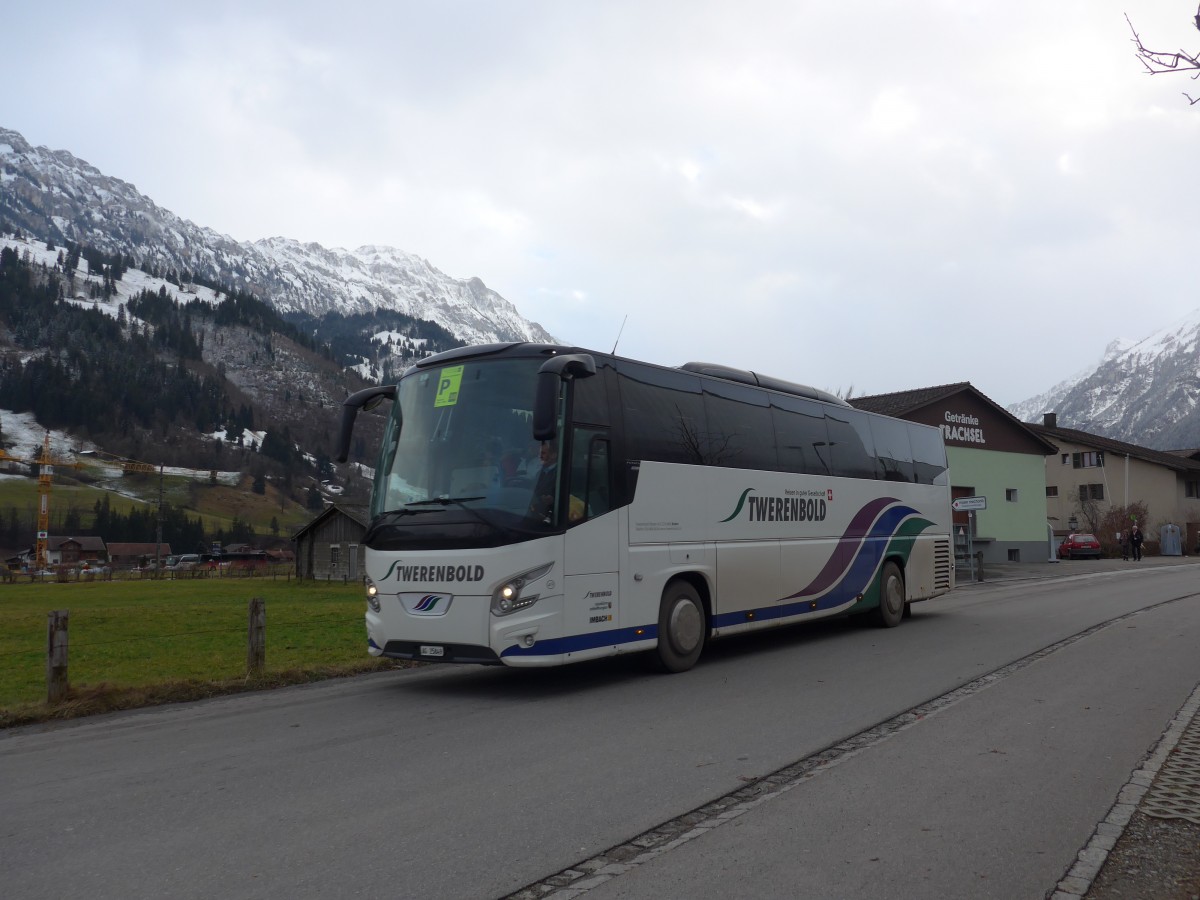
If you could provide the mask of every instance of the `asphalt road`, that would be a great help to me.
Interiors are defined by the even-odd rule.
[[[255,897],[376,896],[487,898],[507,896],[558,873],[559,896],[648,898],[759,897],[1043,897],[1061,879],[1138,764],[1200,680],[1200,569],[1160,566],[966,588],[924,605],[898,629],[878,630],[837,622],[714,642],[695,671],[677,676],[649,675],[643,658],[627,658],[546,671],[432,667],[0,733],[0,868],[5,898]],[[597,872],[596,858],[624,860]]]

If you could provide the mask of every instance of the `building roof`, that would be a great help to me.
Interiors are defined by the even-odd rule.
[[[1029,425],[1031,429],[1049,438],[1095,448],[1113,456],[1126,456],[1166,467],[1179,472],[1191,472],[1200,474],[1200,463],[1183,455],[1178,451],[1159,451],[1071,428],[1053,427],[1042,425]]]
[[[64,543],[73,542],[78,543],[82,551],[105,552],[106,547],[102,538],[95,536],[50,536],[47,540],[47,548],[52,551],[60,551]]]
[[[1028,424],[1021,421],[976,388],[969,382],[954,383],[876,395],[867,395],[849,398],[849,402],[856,408],[897,418],[906,418],[914,412],[961,393],[970,393],[1017,429],[1023,431],[1031,440],[1044,447],[1047,454],[1059,452],[1057,446]]]
[[[867,395],[849,398],[849,402],[857,408],[894,417],[902,417],[906,414],[934,403],[972,387],[968,381],[951,384],[873,395]]]
[[[364,528],[370,524],[370,515],[369,508],[362,506],[335,504],[329,506],[300,528],[293,534],[292,541],[298,540],[304,534],[323,521],[336,515],[343,515]]]
[[[164,556],[173,555],[169,542],[159,544],[155,542],[113,542],[108,545],[108,550],[110,557],[124,557],[148,555],[153,555],[157,552]]]

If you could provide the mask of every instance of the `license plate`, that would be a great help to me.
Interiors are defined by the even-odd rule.
[[[444,657],[444,647],[436,645],[420,645],[419,650],[420,656],[439,657]]]

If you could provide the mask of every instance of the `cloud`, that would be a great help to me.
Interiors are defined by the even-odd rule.
[[[1008,3],[885,0],[867,11],[828,3],[773,0],[574,4],[537,0],[520,4],[446,3],[212,3],[201,9],[128,1],[100,7],[68,0],[55,21],[56,52],[73,66],[46,66],[34,40],[9,46],[11,70],[38,73],[38,92],[9,92],[4,122],[34,142],[68,150],[138,187],[175,213],[243,240],[279,235],[335,246],[387,244],[418,254],[454,276],[478,276],[566,342],[609,348],[628,312],[621,350],[662,363],[701,358],[754,368],[800,382],[878,392],[970,379],[1001,403],[1023,399],[1092,362],[1114,336],[1139,337],[1194,308],[1192,167],[1200,117],[1179,95],[1183,82],[1141,75],[1120,5],[1113,0]],[[1197,38],[1185,8],[1139,9],[1134,20],[1147,41],[1171,46]],[[7,28],[38,34],[46,24],[29,5],[7,12]]]

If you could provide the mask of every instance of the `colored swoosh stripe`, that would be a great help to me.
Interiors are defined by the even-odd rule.
[[[731,515],[719,522],[722,523],[730,521],[736,518],[740,513],[743,508],[747,497],[755,488],[746,488],[739,499],[735,509]]]
[[[899,502],[896,498],[884,497],[871,501],[856,513],[840,538],[837,546],[817,577],[804,588],[784,599],[823,593],[841,577],[846,568],[840,550],[850,543],[861,543],[868,524],[875,521],[881,510],[890,505]],[[908,511],[915,512],[907,507],[900,507]]]
[[[843,595],[864,593],[877,576],[888,550],[896,540],[897,535],[906,530],[902,526],[902,520],[910,515],[915,515],[916,511],[908,507],[896,507],[882,516],[877,526],[884,526],[873,529],[872,536],[861,543],[839,590]],[[914,521],[924,523],[919,528],[917,534],[931,524],[921,518]],[[911,553],[911,535],[903,534],[902,539],[907,539]]]
[[[827,610],[855,603],[860,595],[874,596],[882,568],[882,559],[899,554],[906,565],[911,553],[917,536],[935,523],[915,515],[905,519],[885,541],[893,511],[889,510],[873,530],[876,537],[869,537],[862,544],[843,577],[822,594],[817,601],[805,600],[795,604],[785,602],[800,596],[795,594],[783,598],[774,611],[766,610],[759,611],[762,618],[780,617],[784,618],[817,610]],[[907,515],[916,511],[906,507],[896,507],[895,511]]]

